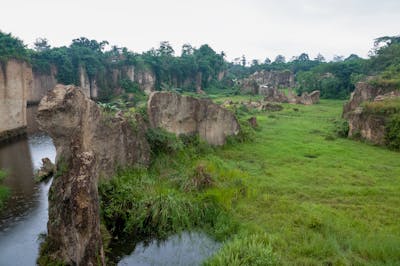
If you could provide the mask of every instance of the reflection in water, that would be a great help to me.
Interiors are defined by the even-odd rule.
[[[41,158],[48,157],[54,162],[55,156],[55,149],[51,139],[47,136],[38,134],[25,139],[20,139],[12,143],[9,143],[0,147],[0,168],[7,169],[8,175],[3,183],[11,189],[11,197],[4,209],[0,215],[0,265],[34,265],[37,257],[39,244],[37,240],[39,234],[46,231],[48,201],[47,196],[50,183],[44,184],[38,184],[34,182],[33,172],[41,166]]]
[[[169,265],[174,266],[183,265],[200,265],[204,260],[210,256],[219,248],[220,244],[211,239],[203,233],[192,232],[192,233],[185,232],[180,235],[173,236],[162,242],[153,241],[148,245],[141,243],[137,245],[133,253],[123,258],[117,265],[142,266],[150,265],[154,266],[161,265]]]

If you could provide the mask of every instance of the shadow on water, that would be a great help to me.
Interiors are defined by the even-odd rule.
[[[149,265],[156,266],[161,265],[166,266],[170,265],[171,266],[201,265],[202,262],[216,252],[220,248],[220,243],[214,241],[204,233],[198,232],[184,232],[179,235],[174,235],[162,241],[155,240],[148,242],[141,242],[130,248],[135,250],[128,255],[118,257],[118,266],[145,266]],[[128,253],[129,245],[124,248],[121,245],[122,250],[125,254]]]
[[[36,134],[26,138],[22,138],[10,143],[0,146],[0,168],[5,169],[8,174],[3,184],[9,188],[11,193],[10,198],[7,202],[5,207],[0,214],[0,265],[34,265],[38,254],[38,235],[43,232],[46,232],[46,227],[48,212],[48,202],[47,198],[48,192],[51,182],[38,184],[34,180],[34,171],[38,169],[41,165],[41,158],[48,157],[54,162],[56,152],[52,141],[48,136],[41,134]]]

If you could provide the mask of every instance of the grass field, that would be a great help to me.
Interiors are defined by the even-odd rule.
[[[155,195],[169,191],[173,197],[196,199],[213,198],[230,217],[221,221],[210,220],[211,226],[210,234],[218,239],[226,241],[220,251],[205,264],[212,265],[400,265],[400,153],[365,143],[336,137],[333,132],[335,120],[340,119],[343,102],[322,100],[320,104],[311,106],[285,105],[283,111],[257,114],[259,127],[254,133],[253,140],[242,143],[234,142],[223,147],[209,150],[195,155],[184,152],[171,156],[159,156],[145,174],[150,181],[143,182],[159,191]],[[186,185],[200,164],[212,178],[211,185],[200,190],[188,191]],[[185,208],[185,217],[192,217],[189,208]],[[249,99],[241,96],[237,100]],[[220,103],[226,99],[219,98]],[[121,178],[127,178],[125,173]]]

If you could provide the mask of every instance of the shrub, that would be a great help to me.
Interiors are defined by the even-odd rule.
[[[3,207],[5,202],[9,195],[9,190],[8,188],[1,185],[0,186],[0,211]],[[7,174],[4,171],[0,170],[0,184],[3,181]]]
[[[337,119],[339,120],[335,120],[334,123],[335,128],[334,129],[335,134],[340,137],[347,138],[349,131],[349,125],[347,120],[341,119]]]
[[[400,150],[400,114],[395,114],[397,115],[392,115],[386,127],[386,133],[385,137],[386,145],[390,148],[396,150]]]
[[[162,153],[173,153],[183,149],[183,144],[180,138],[176,137],[176,135],[168,132],[163,129],[159,128],[155,128],[157,129],[149,129],[146,134],[147,139],[150,145],[152,153],[156,155]]]

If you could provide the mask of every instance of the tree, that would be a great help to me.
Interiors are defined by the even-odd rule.
[[[45,38],[37,38],[34,44],[34,50],[36,50],[38,52],[42,52],[50,49],[52,47],[48,44],[48,40]]]
[[[297,57],[297,60],[300,61],[304,62],[305,61],[310,61],[309,55],[307,53],[303,53]]]
[[[333,60],[333,62],[342,62],[344,58],[344,56],[338,55],[334,55]]]
[[[163,56],[173,56],[174,54],[174,50],[168,41],[163,41],[160,43],[160,47],[157,50],[158,55]]]
[[[277,55],[275,59],[274,63],[280,64],[284,64],[286,62],[286,58],[282,55]]]
[[[242,66],[246,66],[246,64],[247,64],[245,55],[242,55],[241,60],[241,62]]]
[[[192,47],[190,44],[184,44],[182,47],[182,51],[181,56],[184,56],[193,55],[194,51],[193,45]]]
[[[316,61],[319,62],[325,62],[326,60],[324,56],[320,53],[319,52],[317,56],[314,60]]]
[[[271,60],[267,57],[264,61],[264,64],[268,65],[271,64]]]

